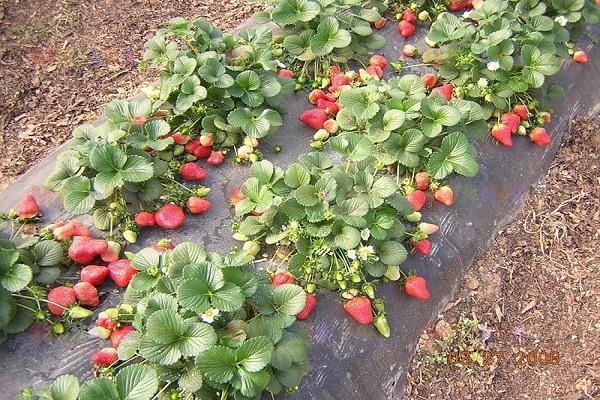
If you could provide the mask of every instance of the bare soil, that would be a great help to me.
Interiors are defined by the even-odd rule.
[[[421,337],[409,377],[407,388],[409,400],[435,399],[536,400],[567,400],[600,399],[600,281],[598,277],[600,261],[600,119],[575,120],[545,180],[534,192],[513,222],[502,231],[484,256],[471,268],[444,312]]]
[[[150,78],[148,74],[140,72],[137,67],[143,52],[143,45],[163,23],[174,17],[196,18],[203,17],[225,30],[233,29],[260,7],[250,1],[220,0],[0,0],[0,149],[0,191],[69,138],[74,127],[101,114],[104,105],[115,98],[124,98],[136,93],[139,85]]]

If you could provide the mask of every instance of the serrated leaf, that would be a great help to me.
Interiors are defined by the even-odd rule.
[[[267,337],[263,336],[249,339],[242,343],[242,345],[236,350],[237,362],[248,371],[253,372],[257,372],[261,370],[270,363],[273,350],[273,344]]]
[[[235,351],[225,346],[215,346],[201,353],[197,356],[196,363],[206,377],[216,382],[223,383],[227,382],[232,379],[238,369],[236,364],[237,360]]]
[[[300,164],[296,163],[292,163],[286,170],[284,176],[284,180],[287,186],[295,189],[309,184],[310,182],[310,174],[308,170]]]
[[[52,240],[42,240],[35,245],[32,249],[36,262],[40,266],[53,266],[58,265],[62,261],[63,257],[63,249],[61,245],[56,241]]]
[[[305,308],[306,294],[302,287],[292,284],[284,284],[274,288],[272,297],[274,309],[278,312],[290,316],[294,316]]]
[[[379,247],[378,251],[378,255],[382,263],[389,265],[399,265],[405,261],[408,255],[408,254],[404,246],[400,243],[393,241],[389,241],[384,243]]]
[[[101,377],[92,380],[83,385],[80,392],[79,400],[121,400],[115,384],[107,378]]]
[[[348,226],[344,226],[339,233],[335,236],[334,241],[335,245],[341,249],[348,250],[356,248],[359,244],[361,240],[360,234],[359,230],[353,227]]]
[[[8,271],[4,272],[3,276],[1,280],[2,286],[11,292],[18,292],[25,288],[32,280],[33,274],[31,269],[28,265],[22,264],[14,264]]]
[[[152,367],[140,364],[134,364],[121,369],[116,376],[116,384],[118,393],[121,400],[150,400],[158,390],[158,378],[156,372]]]
[[[159,266],[160,259],[160,255],[155,249],[151,248],[144,248],[135,255],[132,261],[132,265],[139,271],[145,271],[151,268],[155,268]]]
[[[57,378],[50,386],[48,390],[50,396],[50,400],[77,400],[79,395],[80,390],[79,381],[75,376],[71,375],[62,375]]]

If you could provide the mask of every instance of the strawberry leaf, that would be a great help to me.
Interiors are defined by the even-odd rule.
[[[204,375],[215,382],[224,383],[232,379],[238,368],[236,364],[237,360],[235,351],[225,346],[215,346],[199,354],[196,359],[196,362],[199,368],[203,371]]]
[[[73,214],[78,215],[84,214],[90,211],[94,206],[98,197],[99,197],[97,193],[92,191],[90,179],[83,176],[74,176],[69,178],[64,182],[61,192],[64,197],[64,206],[67,211]]]
[[[136,364],[125,367],[116,374],[116,384],[120,399],[125,400],[150,400],[158,390],[158,378],[154,369],[148,366],[140,364]]]
[[[378,255],[382,263],[389,265],[399,265],[404,262],[407,258],[408,254],[405,248],[401,243],[394,241],[390,241],[382,243],[378,250]]]
[[[306,299],[306,293],[302,287],[292,284],[286,284],[275,287],[273,290],[272,301],[274,309],[279,313],[290,316],[294,316],[304,308]]]
[[[334,241],[335,245],[340,248],[345,250],[349,250],[353,249],[360,244],[361,236],[360,238],[360,233],[357,229],[350,226],[344,226],[339,233],[335,236]]]
[[[159,268],[160,257],[159,253],[153,248],[145,248],[138,252],[134,257],[132,261],[132,265],[139,271],[146,271],[151,268]]]
[[[237,363],[246,370],[250,372],[257,372],[261,370],[270,363],[273,350],[273,344],[267,337],[263,336],[261,337],[257,337],[246,340],[236,351]]]
[[[79,400],[96,400],[100,399],[105,400],[121,400],[116,385],[112,381],[107,378],[101,377],[92,380],[86,383],[81,389],[79,397]]]
[[[75,376],[69,375],[62,375],[57,378],[50,386],[48,390],[49,400],[77,400],[80,392],[80,388],[78,380]]]

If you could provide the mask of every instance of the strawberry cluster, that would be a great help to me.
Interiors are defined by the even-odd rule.
[[[545,112],[538,112],[537,115],[533,115],[525,104],[518,104],[513,107],[512,112],[508,112],[501,115],[497,122],[490,131],[490,135],[501,144],[507,147],[513,147],[512,135],[519,135],[523,136],[528,135],[531,141],[540,147],[544,147],[551,143],[551,138],[547,130],[541,126],[534,126],[550,123],[551,117],[549,113]]]
[[[133,307],[128,304],[123,304],[116,308],[110,308],[100,313],[95,322],[95,327],[89,330],[89,334],[104,340],[110,340],[112,345],[104,348],[92,355],[91,360],[94,365],[98,367],[110,367],[118,361],[118,349],[124,339],[135,330],[129,323],[132,319],[133,315]]]

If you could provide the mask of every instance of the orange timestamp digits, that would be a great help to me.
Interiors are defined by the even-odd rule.
[[[521,367],[530,366],[554,366],[559,364],[561,358],[559,351],[546,351],[542,350],[524,351],[520,351],[515,354],[502,351],[489,351],[455,351],[447,353],[447,364],[452,366],[456,365],[463,366],[469,366],[480,365],[487,366],[496,363],[500,364],[505,360],[512,362]]]

